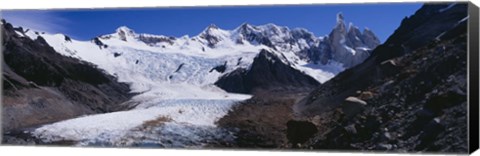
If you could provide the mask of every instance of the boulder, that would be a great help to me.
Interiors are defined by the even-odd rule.
[[[375,94],[369,91],[364,91],[360,93],[359,96],[360,99],[364,100],[372,98],[374,95]]]
[[[341,106],[341,108],[344,114],[348,117],[352,117],[356,115],[364,110],[366,105],[368,103],[356,97],[349,97],[345,99]]]

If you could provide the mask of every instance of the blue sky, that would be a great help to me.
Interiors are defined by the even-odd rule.
[[[42,10],[2,11],[2,17],[17,26],[23,26],[45,31],[51,33],[61,33],[69,35],[76,39],[85,40],[90,39],[96,36],[111,33],[120,26],[126,26],[131,28],[138,33],[147,33],[179,37],[184,35],[195,36],[212,23],[223,29],[233,29],[245,22],[255,25],[259,25],[271,23],[292,28],[300,27],[305,28],[312,32],[317,36],[322,36],[328,34],[335,24],[337,13],[342,12],[347,23],[351,22],[362,29],[366,26],[375,32],[382,42],[386,40],[399,25],[403,18],[411,15],[421,7],[421,3],[385,3],[381,4],[345,4],[311,5],[267,6],[194,7],[156,8],[116,9],[94,9],[72,10]]]

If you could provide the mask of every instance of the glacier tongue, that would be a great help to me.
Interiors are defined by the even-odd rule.
[[[139,42],[120,46],[113,46],[112,42],[102,40],[109,48],[101,48],[88,41],[79,41],[73,40],[65,43],[63,35],[52,35],[44,34],[43,38],[58,52],[64,55],[78,58],[92,63],[109,73],[118,77],[118,81],[129,83],[133,91],[141,94],[134,96],[129,103],[138,104],[132,110],[86,116],[45,125],[32,131],[33,135],[47,142],[67,140],[75,141],[81,146],[95,145],[116,146],[131,146],[138,144],[148,143],[166,147],[193,147],[203,146],[206,139],[211,139],[221,132],[231,137],[226,131],[216,128],[215,121],[226,114],[234,104],[250,97],[250,95],[230,94],[211,84],[223,73],[211,69],[216,66],[225,64],[229,66],[226,71],[232,70],[237,67],[248,67],[249,61],[255,56],[255,52],[239,51],[233,55],[218,55],[206,57],[199,55],[191,55],[174,52],[153,51],[146,46],[142,49]],[[162,117],[170,119],[161,123],[156,123],[147,131],[141,128],[150,122]],[[151,137],[148,141],[144,137],[137,137],[142,134]],[[152,133],[159,129],[163,133]],[[134,46],[140,47],[139,49],[131,48]],[[197,138],[188,141],[187,138]]]
[[[66,140],[76,141],[80,145],[130,146],[136,144],[140,144],[146,141],[145,137],[138,137],[141,135],[149,136],[149,142],[168,147],[202,146],[201,141],[210,137],[214,137],[215,133],[222,130],[215,127],[214,122],[227,113],[231,106],[235,104],[236,100],[224,99],[174,99],[168,100],[154,99],[133,110],[94,115],[67,120],[43,126],[34,130],[33,135],[41,139],[45,142],[50,142]],[[160,117],[164,117],[173,120],[155,125],[145,125],[150,121],[154,121]],[[197,138],[197,142],[193,140],[186,142],[169,137],[160,137],[166,134],[173,135],[183,139],[190,138]],[[145,126],[152,126],[147,130],[141,128]],[[169,139],[169,143],[164,142]]]

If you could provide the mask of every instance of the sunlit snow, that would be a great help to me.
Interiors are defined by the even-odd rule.
[[[279,51],[256,43],[244,42],[240,44],[236,43],[235,39],[242,35],[238,32],[239,28],[229,31],[216,28],[208,28],[197,36],[191,37],[186,36],[170,40],[166,36],[143,34],[138,35],[127,27],[119,27],[115,33],[98,37],[100,41],[109,47],[105,47],[96,44],[92,41],[65,40],[65,36],[61,34],[40,34],[58,53],[66,56],[73,57],[92,63],[109,74],[116,76],[119,82],[130,84],[133,93],[139,93],[127,103],[134,104],[132,110],[85,116],[42,126],[34,130],[33,135],[47,142],[66,140],[76,141],[80,145],[98,145],[127,146],[145,143],[160,144],[166,147],[196,147],[204,145],[202,140],[209,139],[216,135],[228,138],[232,137],[229,133],[216,128],[215,121],[227,114],[231,107],[240,101],[250,98],[250,95],[234,94],[228,93],[212,84],[221,76],[238,68],[249,68],[257,54],[263,49],[267,49],[286,63],[323,83],[344,70],[341,64],[334,62],[324,65],[311,64],[299,59],[295,52],[312,44],[303,40],[295,47],[277,47]],[[284,34],[289,33],[287,28],[269,24],[257,27],[252,31],[265,32],[269,35],[276,35],[271,40],[277,44],[282,45]],[[147,132],[139,129],[145,122],[157,119],[163,116],[172,120]],[[208,33],[218,38],[218,43],[213,47],[206,46],[207,40],[201,37],[202,33]],[[167,41],[150,44],[138,40],[139,35]],[[221,73],[211,68],[226,64],[226,72]],[[38,35],[30,31],[25,34],[34,40]],[[220,131],[226,135],[219,135]]]

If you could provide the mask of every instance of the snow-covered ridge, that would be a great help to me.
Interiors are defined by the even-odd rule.
[[[351,22],[346,30],[343,14],[338,13],[336,26],[328,36],[317,37],[311,32],[302,28],[291,29],[270,23],[264,25],[256,26],[245,23],[232,30],[224,30],[213,24],[210,25],[197,35],[192,37],[186,36],[178,38],[161,35],[138,33],[126,26],[119,26],[114,33],[99,36],[90,41],[81,41],[73,39],[61,34],[42,34],[32,31],[26,32],[26,35],[34,39],[41,35],[58,52],[64,55],[81,59],[97,65],[111,74],[118,76],[120,81],[130,83],[134,91],[138,92],[149,89],[145,84],[163,83],[186,83],[203,86],[212,84],[221,76],[238,68],[247,68],[261,49],[265,49],[277,56],[286,64],[307,74],[322,83],[328,80],[346,68],[362,61],[369,55],[369,51],[380,43],[373,33],[367,27],[362,33]],[[212,69],[224,63],[226,70],[220,73]]]

